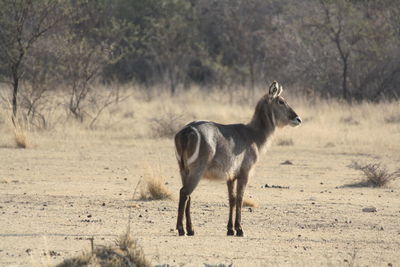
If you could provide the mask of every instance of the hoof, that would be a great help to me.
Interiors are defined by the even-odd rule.
[[[244,235],[243,231],[244,230],[240,229],[236,231],[236,236],[241,237],[245,236]]]
[[[194,234],[195,234],[193,230],[187,230],[187,236],[194,236]]]
[[[227,234],[229,236],[233,236],[235,234],[233,230],[232,229],[228,229]]]
[[[179,236],[184,236],[185,234],[184,230],[182,229],[178,229]]]

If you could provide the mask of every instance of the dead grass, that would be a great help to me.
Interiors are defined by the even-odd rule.
[[[93,266],[121,267],[140,266],[147,267],[152,266],[145,256],[142,248],[138,245],[136,240],[128,233],[120,236],[120,238],[116,240],[115,245],[109,246],[97,246],[89,253],[83,253],[82,255],[69,259],[65,259],[62,263],[55,265],[58,267],[70,267]]]
[[[153,140],[157,138],[170,138],[187,122],[193,120],[209,120],[224,124],[237,123],[246,123],[251,119],[257,97],[252,101],[243,101],[239,95],[232,95],[232,99],[227,98],[223,91],[217,90],[206,91],[193,87],[173,97],[161,91],[150,98],[143,97],[139,88],[133,87],[121,88],[121,93],[133,96],[113,106],[106,107],[96,121],[96,127],[90,128],[90,120],[80,123],[68,117],[63,104],[67,98],[63,90],[52,93],[42,115],[46,118],[46,129],[36,132],[25,130],[29,142],[33,137],[37,146],[50,146],[55,145],[47,140],[41,142],[41,135],[57,133],[64,139],[84,144],[100,138],[132,145],[140,139]],[[338,101],[332,100],[316,99],[315,105],[310,106],[307,98],[291,94],[289,88],[283,93],[289,103],[302,118],[312,118],[298,128],[286,127],[275,135],[279,140],[273,142],[278,146],[310,147],[316,145],[330,147],[334,150],[338,150],[345,146],[348,153],[368,153],[372,150],[379,154],[396,153],[400,147],[400,141],[398,135],[400,128],[400,123],[395,123],[398,119],[397,115],[399,102],[367,103],[356,103],[351,105]],[[11,126],[0,128],[0,146],[8,146],[15,144]],[[0,116],[4,122],[10,117],[6,113],[9,108],[0,106]],[[265,88],[258,88],[255,95],[260,97],[265,93]],[[96,91],[108,90],[99,86]],[[158,88],[154,88],[154,92],[158,92]],[[24,142],[19,142],[23,147]]]
[[[0,105],[0,124],[4,124],[3,128],[9,128],[13,134],[13,140],[18,148],[22,148],[24,149],[29,147],[28,137],[27,133],[29,132],[30,128],[30,122],[19,113],[18,112],[15,118],[13,116],[11,102],[5,101],[1,107]],[[4,100],[4,96],[0,96],[0,99]]]
[[[14,128],[14,139],[17,147],[20,148],[24,148],[24,149],[29,147],[28,137],[27,136],[27,132],[21,126],[17,125]]]
[[[381,187],[385,186],[390,182],[396,179],[400,178],[400,168],[396,171],[392,172],[388,171],[387,167],[380,163],[361,164],[357,161],[353,161],[348,167],[358,170],[362,171],[365,177],[361,182],[351,185],[356,186],[364,186]]]
[[[172,199],[172,195],[169,190],[166,186],[164,181],[162,178],[158,177],[152,177],[147,179],[145,184],[141,187],[140,194],[140,200],[159,200]]]
[[[253,199],[247,198],[243,200],[243,207],[248,207],[257,208],[259,206],[257,202]]]

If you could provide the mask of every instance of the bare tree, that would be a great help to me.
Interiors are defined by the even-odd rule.
[[[96,2],[78,1],[69,7],[68,16],[68,22],[64,27],[62,33],[57,35],[57,43],[59,47],[61,56],[60,60],[62,63],[58,67],[61,78],[68,91],[69,99],[68,108],[70,113],[76,119],[83,122],[85,113],[84,108],[85,101],[92,88],[93,84],[100,75],[105,66],[112,63],[117,59],[122,57],[124,53],[120,53],[117,56],[113,54],[115,50],[115,45],[121,38],[123,27],[115,21],[109,24],[103,20],[107,8]]]
[[[5,0],[0,3],[0,59],[4,64],[5,79],[1,81],[11,85],[12,89],[12,118],[14,125],[17,112],[17,102],[18,92],[20,85],[20,81],[24,74],[25,70],[25,60],[31,49],[37,41],[41,38],[53,27],[61,20],[63,16],[59,14],[58,0]]]

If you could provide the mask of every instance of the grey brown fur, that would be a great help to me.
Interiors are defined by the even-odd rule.
[[[252,169],[269,138],[274,132],[276,127],[283,127],[287,125],[298,126],[302,121],[281,96],[282,88],[277,82],[273,82],[269,88],[269,92],[258,101],[251,121],[247,124],[235,124],[225,125],[207,121],[195,121],[188,124],[175,135],[176,156],[178,160],[183,187],[181,188],[178,209],[177,228],[179,235],[184,235],[183,216],[186,215],[186,227],[187,235],[194,235],[190,213],[191,194],[194,190],[202,177],[214,179],[226,179],[227,183],[230,207],[227,228],[227,235],[234,235],[232,218],[234,209],[236,206],[236,215],[234,227],[238,236],[243,236],[243,231],[241,225],[241,211],[244,192]],[[236,181],[236,197],[234,190]]]

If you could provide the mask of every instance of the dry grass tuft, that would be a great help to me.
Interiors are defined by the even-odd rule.
[[[140,266],[147,267],[152,266],[148,260],[145,257],[143,250],[131,236],[128,232],[125,234],[120,236],[120,238],[116,241],[114,246],[98,246],[90,253],[85,253],[81,255],[74,258],[66,259],[61,263],[55,266],[60,267],[70,267],[93,266],[121,267],[130,266]]]
[[[294,144],[293,140],[291,138],[289,139],[278,139],[276,144],[279,146],[293,146]]]
[[[162,178],[158,177],[152,177],[147,180],[145,185],[141,188],[140,195],[140,200],[155,200],[172,199],[172,195],[166,186],[165,183]]]
[[[23,128],[23,127],[17,125],[17,126],[14,127],[14,135],[15,139],[14,139],[18,148],[28,148],[29,144],[26,132]]]
[[[358,170],[363,172],[365,176],[364,180],[357,184],[362,185],[376,187],[382,187],[386,185],[393,180],[400,178],[400,169],[394,172],[389,172],[385,166],[380,163],[374,163],[363,165],[355,161],[353,161],[348,167]]]
[[[243,202],[243,207],[248,207],[257,208],[259,206],[257,202],[255,200],[251,199],[244,199]]]

